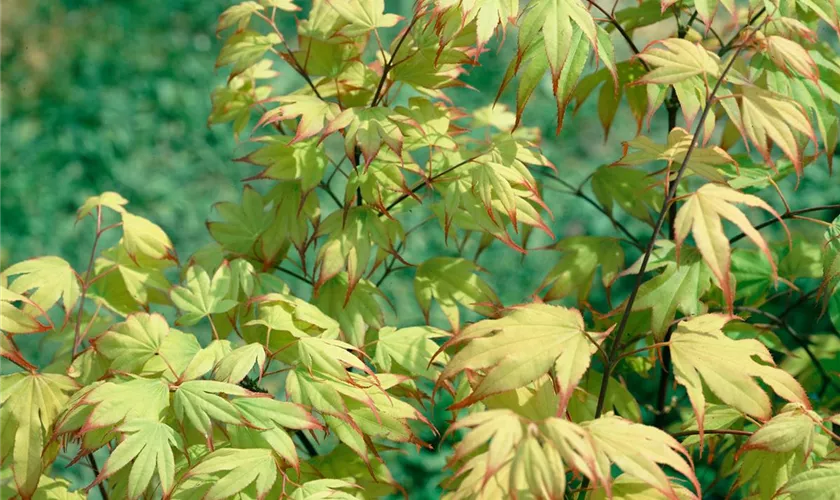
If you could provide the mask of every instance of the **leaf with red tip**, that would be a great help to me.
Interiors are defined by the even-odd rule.
[[[764,209],[781,220],[779,214],[768,204],[756,196],[745,194],[725,186],[714,184],[706,184],[697,191],[688,196],[677,214],[674,225],[675,229],[677,249],[681,246],[689,232],[693,234],[695,242],[703,257],[718,280],[731,311],[734,296],[731,286],[730,266],[731,262],[731,252],[729,240],[724,231],[720,220],[724,218],[732,222],[748,236],[765,254],[771,264],[774,280],[776,275],[775,262],[767,244],[745,215],[735,207],[734,202]]]

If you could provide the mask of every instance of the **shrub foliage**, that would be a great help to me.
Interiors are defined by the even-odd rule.
[[[207,228],[214,243],[183,259],[157,224],[130,212],[128,200],[111,191],[89,199],[78,210],[79,227],[92,229],[93,247],[87,269],[76,270],[58,256],[38,257],[2,271],[2,356],[20,368],[2,378],[3,498],[81,498],[89,490],[107,498],[374,498],[401,491],[382,456],[395,448],[432,446],[421,439],[429,408],[450,394],[451,425],[441,437],[455,441],[445,498],[698,498],[724,480],[733,494],[758,498],[836,498],[840,482],[837,360],[840,348],[840,217],[828,222],[840,205],[812,206],[788,192],[812,169],[830,168],[838,138],[840,63],[830,29],[840,33],[838,5],[822,0],[743,2],[644,0],[629,6],[563,0],[418,0],[408,19],[388,12],[384,0],[319,0],[305,13],[290,0],[248,0],[228,8],[219,18],[218,33],[225,41],[216,65],[230,70],[226,85],[213,92],[210,124],[231,123],[237,138],[249,133],[250,152],[238,160],[254,167],[238,203],[219,203]],[[639,130],[614,163],[594,168],[581,186],[569,183],[562,167],[540,153],[538,131],[526,127],[528,100],[546,78],[556,99],[558,131],[573,108],[592,98],[607,135],[621,105],[627,107]],[[515,254],[553,249],[558,261],[529,300],[503,305],[475,261],[497,239]],[[488,42],[504,34],[516,48],[495,99],[515,94],[515,111],[503,105],[463,110],[448,96],[466,71],[489,57]],[[615,235],[554,236],[545,189],[562,190],[612,220]],[[389,297],[379,289],[389,275],[413,269],[416,300],[430,325],[385,324]],[[459,254],[409,263],[404,254],[415,228],[432,220]],[[59,454],[96,471],[85,491],[75,491],[50,468]],[[21,336],[41,335],[60,347],[39,367],[18,346]],[[298,16],[294,38],[276,27],[280,16]],[[294,77],[299,88],[281,94],[272,83]],[[795,330],[791,319],[806,314],[810,330]],[[645,379],[659,388],[654,395],[637,390]],[[711,480],[697,473],[702,462],[715,471]],[[781,228],[785,237],[776,241],[761,232]],[[471,260],[463,250],[469,240],[479,248]],[[283,279],[311,293],[296,295]]]

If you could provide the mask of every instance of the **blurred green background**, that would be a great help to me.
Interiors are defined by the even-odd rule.
[[[2,7],[2,144],[0,159],[2,182],[2,266],[38,255],[61,255],[80,270],[90,249],[90,226],[74,224],[76,208],[89,196],[109,190],[117,191],[130,201],[129,209],[163,226],[183,258],[211,240],[203,223],[212,216],[211,204],[220,201],[239,201],[243,178],[254,173],[231,160],[245,151],[233,138],[229,125],[207,128],[211,91],[225,80],[225,73],[213,70],[220,43],[214,35],[216,18],[231,0],[150,0],[143,2],[96,0],[4,0]],[[619,158],[622,140],[633,138],[636,126],[627,109],[621,109],[606,143],[593,100],[585,104],[575,118],[567,117],[563,132],[555,137],[556,110],[549,82],[545,80],[526,111],[524,125],[542,130],[543,151],[569,182],[576,183],[600,165]],[[534,252],[523,258],[497,242],[479,260],[490,273],[486,276],[507,306],[528,299],[556,258],[555,252]],[[510,40],[503,48],[493,46],[464,80],[477,89],[451,92],[455,104],[468,109],[490,104],[514,47]],[[558,238],[577,234],[614,235],[609,221],[593,209],[566,195],[548,192],[545,197],[555,216],[551,226]],[[395,475],[414,498],[434,498],[447,451],[445,445],[440,451],[409,454],[392,467]],[[384,287],[395,303],[395,321],[403,325],[423,322],[413,296],[410,271],[400,271],[389,278]],[[409,239],[408,260],[417,263],[433,255],[456,255],[454,248],[444,246],[438,226],[430,224]],[[831,202],[826,167],[811,167],[798,192],[794,208]],[[290,90],[303,84],[299,78],[288,68],[273,84]],[[385,9],[406,15],[412,6],[409,0],[388,0]],[[652,137],[664,137],[664,116],[655,116]],[[642,240],[648,237],[649,229],[629,221],[629,226]],[[283,26],[290,35],[295,24],[290,16]],[[434,422],[444,424],[445,414],[439,410]],[[621,44],[616,48],[620,58],[627,55]],[[620,282],[615,291],[621,297],[623,286]],[[502,101],[511,102],[511,92]],[[642,387],[640,393],[655,389]]]

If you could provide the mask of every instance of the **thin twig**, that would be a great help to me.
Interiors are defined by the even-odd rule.
[[[731,50],[743,32],[751,26],[759,17],[765,13],[766,9],[765,7],[762,7],[752,16],[744,26],[739,29],[729,42],[725,44],[719,49],[718,54],[719,56],[723,56]]]
[[[603,377],[595,413],[595,418],[600,417],[604,407],[607,389],[611,373],[618,358],[618,349],[621,343],[621,339],[626,329],[630,314],[639,290],[643,282],[646,269],[654,248],[656,239],[665,221],[670,205],[676,194],[677,188],[686,170],[688,164],[698,144],[700,135],[703,131],[706,119],[712,107],[714,97],[722,84],[723,80],[734,64],[742,47],[739,47],[721,74],[707,99],[690,144],[672,185],[674,189],[669,189],[660,212],[651,237],[645,251],[635,284],[629,296],[613,341],[610,353],[610,362],[605,365]]]
[[[343,208],[343,204],[332,191],[328,184],[322,181],[318,186],[329,195],[329,196],[336,204],[340,209]]]
[[[827,389],[828,385],[833,386],[840,393],[840,385],[833,380],[825,368],[810,348],[808,339],[803,337],[784,319],[763,310],[751,307],[744,306],[740,306],[736,309],[743,311],[762,316],[766,318],[779,327],[787,332],[793,339],[806,353],[819,373],[822,379],[822,384],[818,394],[821,398]]]
[[[294,434],[296,435],[309,455],[310,455],[310,458],[318,456],[318,452],[314,446],[302,430],[297,430]]]
[[[97,462],[92,452],[87,455],[87,459],[94,474],[94,478],[98,478],[100,471]],[[109,498],[104,482],[104,481],[98,483],[97,487],[103,499],[104,500],[108,500]]]
[[[753,432],[741,430],[725,429],[704,429],[703,433],[707,435],[725,435],[748,436],[752,436]],[[675,438],[687,437],[697,435],[701,432],[698,430],[689,430],[673,433],[670,435]]]
[[[383,72],[376,89],[371,102],[371,106],[376,106],[380,99],[384,98],[382,91],[389,71],[395,67],[395,58],[405,40],[420,17],[419,12],[415,12],[414,17],[397,43],[389,59],[383,67]]]
[[[596,201],[586,194],[582,192],[581,188],[576,188],[570,183],[550,172],[543,172],[544,175],[568,188],[570,191],[558,191],[558,192],[578,197],[590,204],[611,221],[614,227],[618,229],[627,236],[632,244],[641,250],[644,248],[638,239],[622,224],[610,213]]]
[[[83,316],[85,299],[90,285],[90,276],[93,270],[96,254],[96,249],[102,234],[114,225],[109,226],[103,229],[102,226],[102,207],[97,205],[96,226],[96,231],[86,272],[81,284],[81,290],[76,320],[74,327],[74,340],[72,352],[72,359],[75,360],[79,346],[82,340],[80,333]]]
[[[426,185],[430,184],[435,180],[450,173],[460,167],[472,162],[483,154],[482,153],[460,162],[439,173],[420,181],[411,188],[410,192],[402,195],[386,207],[385,212],[390,212],[395,207],[408,198],[423,189]],[[384,213],[379,216],[384,216]]]
[[[633,53],[637,55],[641,52],[635,44],[631,37],[621,25],[615,17],[615,16],[608,12],[595,2],[591,2],[591,5],[604,14],[612,25],[616,27],[617,30],[626,41]],[[651,70],[651,69],[645,61],[641,59],[638,59],[647,72]]]
[[[295,272],[278,265],[276,268],[278,270],[310,285],[314,283],[309,279]]]
[[[826,205],[812,207],[793,211],[789,211],[783,214],[778,218],[773,218],[754,226],[754,229],[759,230],[776,223],[781,220],[795,218],[799,215],[811,212],[829,210],[840,210],[840,203],[836,204]],[[730,244],[734,243],[746,237],[746,233],[741,233],[729,239]]]

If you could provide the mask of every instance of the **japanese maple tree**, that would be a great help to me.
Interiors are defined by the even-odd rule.
[[[733,497],[811,499],[840,497],[840,215],[840,183],[832,176],[823,189],[839,203],[813,207],[794,190],[813,170],[830,169],[838,140],[840,8],[831,0],[642,0],[637,3],[570,0],[418,0],[404,19],[385,0],[317,0],[304,10],[292,0],[247,0],[220,13],[217,33],[225,40],[217,61],[230,77],[212,96],[211,124],[232,123],[233,133],[252,146],[241,159],[251,170],[239,201],[219,203],[207,227],[213,242],[189,257],[179,256],[161,227],[131,212],[128,200],[111,191],[88,199],[78,211],[79,228],[94,228],[89,266],[78,271],[56,256],[32,258],[2,271],[2,356],[19,368],[2,379],[3,498],[82,498],[89,492],[107,498],[376,498],[403,491],[381,455],[392,448],[426,447],[418,431],[433,426],[427,411],[449,394],[450,427],[432,430],[453,441],[445,499],[698,498],[725,480]],[[594,99],[606,137],[620,107],[627,106],[638,131],[611,165],[593,166],[582,184],[569,183],[561,161],[544,156],[538,131],[527,127],[530,99],[545,80],[556,98],[557,131],[574,121],[573,110]],[[463,246],[506,245],[511,256],[536,251],[557,262],[530,297],[504,305]],[[516,98],[511,112],[502,103],[466,110],[448,96],[471,67],[483,64],[491,42],[516,45],[493,101]],[[555,235],[550,227],[552,208],[542,195],[553,188],[597,209],[615,228],[614,234]],[[386,324],[384,282],[402,268],[414,273],[414,292],[428,324]],[[440,231],[461,256],[433,255],[422,263],[408,260],[404,251],[420,229]],[[94,469],[95,480],[76,492],[51,465],[62,452]],[[27,335],[47,336],[61,347],[39,367],[15,341]],[[799,332],[789,320],[806,313],[814,329]],[[283,33],[279,20],[294,17],[296,33]],[[697,473],[702,461],[715,469],[712,479]],[[292,280],[308,293],[294,293],[284,280]],[[646,379],[655,394],[638,390]]]

